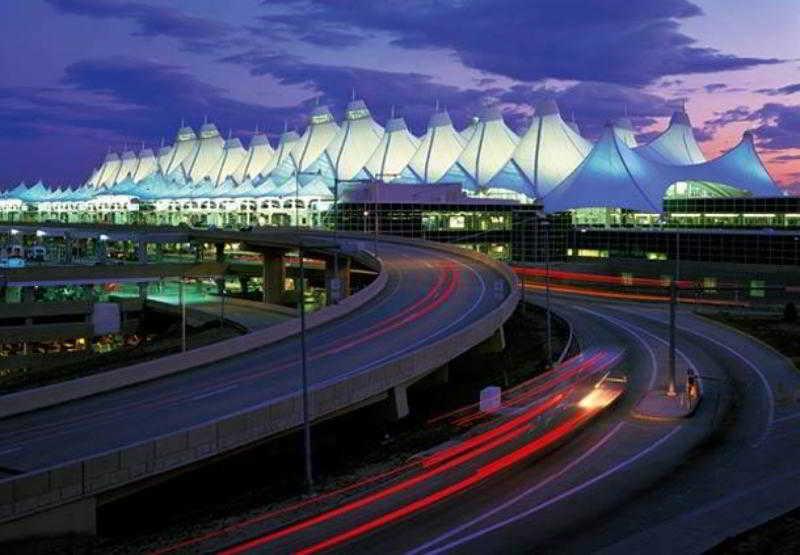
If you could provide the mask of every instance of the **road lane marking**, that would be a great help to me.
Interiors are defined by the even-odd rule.
[[[753,448],[759,446],[769,434],[775,419],[775,401],[772,389],[766,377],[753,362],[729,346],[705,334],[676,324],[676,327],[690,334],[707,340],[722,348],[732,354],[746,365],[752,369],[759,378],[766,393],[768,403],[767,420],[765,428],[758,440],[752,444]],[[664,325],[666,323],[658,319],[640,315],[639,317]],[[636,315],[636,313],[622,308],[618,308],[620,311]],[[746,334],[737,333],[747,338]]]
[[[4,455],[17,452],[22,450],[22,449],[21,445],[17,447],[9,448],[2,451],[0,451],[0,455]]]
[[[189,399],[191,401],[196,401],[208,398],[237,388],[239,384],[231,384],[231,385],[214,390],[198,395],[194,396]]]
[[[549,507],[582,491],[629,466],[659,447],[685,426],[681,425],[675,427],[668,433],[642,451],[589,480],[579,485],[569,489],[531,508],[516,514],[490,526],[486,527],[431,551],[425,552],[432,555],[453,549],[500,528],[507,526]]]
[[[415,555],[424,551],[436,544],[440,543],[444,540],[457,534],[479,522],[488,518],[514,504],[562,476],[590,456],[610,440],[612,436],[616,434],[626,422],[619,422],[614,428],[607,433],[597,442],[577,458],[573,460],[556,473],[550,475],[540,482],[498,506],[433,539],[426,543],[415,548],[407,553],[407,555]]]

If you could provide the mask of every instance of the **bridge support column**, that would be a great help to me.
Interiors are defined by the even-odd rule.
[[[285,269],[283,252],[266,251],[262,253],[263,267],[262,266],[263,289],[263,303],[277,304],[281,302],[285,291]]]
[[[504,327],[500,326],[491,337],[486,340],[477,347],[477,351],[481,353],[499,353],[504,351],[506,346],[504,331]]]
[[[409,415],[409,410],[407,392],[407,387],[404,385],[399,385],[392,388],[389,392],[389,396],[387,400],[387,415],[390,420],[399,420]]]
[[[215,258],[216,262],[220,264],[224,263],[224,243],[215,243]],[[224,276],[214,279],[217,287],[217,292],[219,296],[223,296],[225,288],[225,280]]]
[[[147,247],[146,242],[140,240],[137,244],[137,259],[140,264],[145,264],[148,262]]]
[[[148,294],[148,282],[141,282],[137,284],[138,288],[139,299],[144,302],[148,301],[147,300]]]
[[[350,258],[336,255],[338,260],[333,257],[326,258],[325,263],[325,274],[326,294],[327,304],[333,304],[350,295]]]
[[[34,286],[22,286],[22,303],[30,303],[34,302]]]
[[[250,278],[245,276],[239,276],[239,282],[242,296],[246,296],[248,294]]]
[[[445,364],[433,372],[430,376],[431,384],[440,385],[447,384],[449,381],[449,364]]]
[[[72,503],[60,506],[0,525],[0,542],[10,541],[36,537],[61,536],[70,534],[93,535],[97,534],[96,503],[96,498],[85,498]]]
[[[71,264],[73,260],[73,240],[70,234],[66,233],[64,237],[64,255],[63,260],[65,264]]]

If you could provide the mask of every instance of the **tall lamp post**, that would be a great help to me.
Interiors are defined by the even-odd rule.
[[[669,362],[667,388],[666,395],[673,398],[677,395],[676,384],[676,313],[678,301],[678,282],[680,274],[680,229],[676,228],[675,239],[676,237],[676,255],[672,278],[670,282],[669,330]],[[660,218],[659,223],[663,230],[668,221],[664,218]],[[669,245],[669,239],[667,239],[667,245]]]

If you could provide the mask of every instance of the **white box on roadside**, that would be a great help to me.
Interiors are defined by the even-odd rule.
[[[498,386],[489,386],[481,390],[479,407],[481,412],[491,413],[495,412],[501,408],[501,388]]]

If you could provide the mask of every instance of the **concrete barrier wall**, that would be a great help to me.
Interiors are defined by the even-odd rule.
[[[95,375],[11,394],[0,397],[0,418],[7,417],[71,401],[104,392],[160,378],[200,366],[212,363],[278,342],[299,333],[300,329],[299,319],[295,318],[277,325],[186,352],[169,355],[145,362]],[[308,315],[306,325],[308,329],[320,326],[349,314],[382,292],[388,280],[388,274],[382,267],[377,278],[367,287],[333,305],[321,309]]]
[[[263,404],[190,429],[156,438],[86,459],[0,481],[0,522],[7,522],[86,497],[92,497],[147,477],[157,475],[300,426],[302,422],[301,400],[295,396]],[[440,245],[439,248],[496,268],[510,288],[500,306],[469,325],[456,330],[439,340],[379,367],[333,382],[321,384],[311,390],[309,410],[313,420],[340,411],[424,376],[491,336],[512,314],[521,296],[514,273],[505,265],[459,247]],[[355,309],[360,302],[354,295],[333,308],[348,312]],[[369,286],[382,289],[385,285],[386,272],[382,271],[378,280]],[[334,317],[321,312],[316,314],[330,322]],[[372,295],[368,287],[357,294]],[[351,307],[341,307],[349,299]]]

